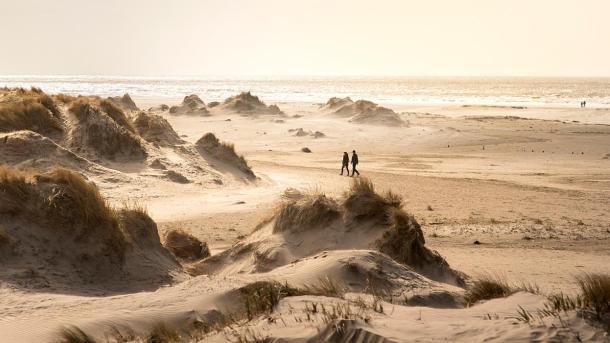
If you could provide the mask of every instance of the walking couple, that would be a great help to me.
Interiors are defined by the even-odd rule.
[[[356,167],[358,163],[358,155],[357,155],[355,150],[353,150],[352,153],[351,161],[352,167],[352,176],[353,178],[355,172],[359,177],[360,174],[356,168]],[[349,168],[348,166],[350,162],[349,156],[347,152],[343,153],[341,175],[343,175],[344,168],[347,172],[347,176],[350,176],[349,172]]]

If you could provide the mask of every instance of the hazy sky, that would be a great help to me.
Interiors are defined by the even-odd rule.
[[[418,1],[402,0],[166,0],[0,0],[0,74],[77,74],[153,76],[260,75],[524,75],[560,76],[610,76],[610,0],[422,0]]]

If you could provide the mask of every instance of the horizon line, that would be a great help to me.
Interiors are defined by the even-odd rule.
[[[246,80],[250,78],[267,78],[271,79],[292,78],[341,78],[352,79],[363,78],[361,79],[374,78],[403,79],[410,78],[515,78],[568,78],[579,79],[588,78],[609,79],[610,75],[600,75],[596,76],[586,75],[488,75],[425,75],[421,74],[409,75],[376,75],[354,74],[316,74],[312,75],[300,74],[261,74],[245,75],[229,74],[225,75],[219,74],[189,75],[134,75],[100,74],[0,74],[0,79],[7,78],[106,78],[143,79],[192,80],[199,80],[225,78]]]

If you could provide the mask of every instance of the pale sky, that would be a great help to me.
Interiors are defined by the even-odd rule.
[[[320,75],[407,76],[434,75],[513,76],[610,76],[610,0],[419,0],[174,0],[0,0],[0,75],[73,74],[145,76],[243,76]]]

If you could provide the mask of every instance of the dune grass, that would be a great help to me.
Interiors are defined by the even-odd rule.
[[[104,113],[95,103],[103,100],[80,97],[71,103],[68,111],[74,115],[79,122],[75,131],[74,138],[75,144],[88,147],[102,156],[110,159],[114,159],[118,156],[141,160],[147,156],[146,149],[138,135],[126,128],[109,115],[104,115]],[[121,119],[121,115],[115,113],[119,121],[124,121],[124,125],[130,126],[132,130],[134,130],[128,118]],[[111,111],[122,111],[115,106]]]
[[[63,131],[61,123],[47,107],[40,103],[35,101],[23,101],[19,102],[4,103],[0,104],[0,131],[7,132],[21,130],[31,130],[43,134],[52,131]]]
[[[123,110],[111,101],[106,99],[100,101],[100,108],[119,125],[131,132],[135,133],[136,131],[132,123]]]
[[[180,334],[177,330],[171,328],[163,323],[157,323],[152,329],[147,336],[145,340],[146,343],[179,343],[183,342],[182,338]]]
[[[115,211],[109,206],[95,185],[76,172],[63,168],[57,168],[47,174],[42,175],[38,177],[39,181],[62,185],[62,192],[61,196],[48,199],[47,202],[50,208],[62,209],[70,211],[69,218],[70,221],[78,221],[88,227],[94,227],[111,224],[116,225],[117,219]],[[65,218],[66,213],[56,213]],[[63,202],[66,204],[60,204],[57,202]],[[65,208],[68,204],[71,208]]]
[[[120,228],[116,211],[106,202],[95,185],[76,172],[62,168],[57,168],[47,173],[41,174],[37,172],[26,172],[0,165],[0,211],[1,215],[18,216],[26,219],[41,226],[71,234],[75,237],[86,237],[95,234],[96,238],[103,241],[107,251],[122,259],[127,244],[125,236]]]
[[[295,230],[309,228],[317,228],[323,225],[328,224],[340,216],[340,211],[339,206],[333,198],[326,197],[323,193],[311,192],[303,195],[299,200],[286,201],[281,204],[276,214],[273,232],[281,232],[289,230]]]
[[[260,281],[246,285],[238,290],[242,301],[246,316],[248,320],[251,320],[257,316],[264,313],[271,313],[275,308],[281,299],[285,297],[301,295],[302,291],[287,284],[283,284],[276,281]]]
[[[345,199],[342,205],[348,218],[355,220],[370,220],[375,219],[380,220],[384,219],[389,208],[400,208],[402,205],[402,200],[400,196],[392,192],[388,192],[383,196],[377,193],[371,180],[364,177],[353,179],[350,187],[344,195]]]
[[[468,305],[472,305],[479,301],[492,299],[506,297],[516,292],[516,290],[503,278],[486,275],[474,280],[471,286],[467,290],[464,296],[465,300]]]
[[[201,241],[192,235],[180,229],[174,229],[168,231],[165,236],[164,242],[164,246],[170,251],[179,259],[187,261],[193,261],[205,258],[210,256],[210,252],[207,243]]]
[[[245,159],[243,155],[238,155],[233,144],[225,142],[220,142],[218,138],[212,133],[207,133],[195,143],[197,148],[204,152],[209,154],[214,158],[234,166],[244,173],[248,178],[252,179],[256,177]]]
[[[96,340],[90,336],[81,329],[75,326],[68,327],[62,328],[59,334],[59,339],[55,342],[60,343],[96,343]]]
[[[600,320],[605,315],[610,315],[610,275],[604,274],[585,274],[577,277],[577,282],[580,288],[581,293],[582,305],[585,308],[593,309]]]
[[[332,278],[328,276],[316,280],[317,282],[309,284],[303,285],[302,292],[306,294],[322,296],[342,298],[347,290],[346,286]]]

